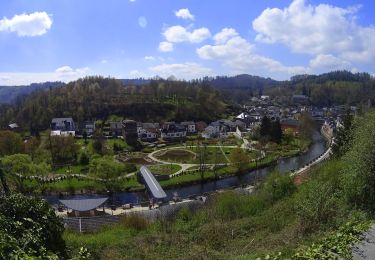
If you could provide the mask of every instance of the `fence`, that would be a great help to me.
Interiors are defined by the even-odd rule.
[[[63,222],[66,229],[69,229],[74,230],[81,233],[92,232],[99,230],[99,229],[105,225],[117,223],[121,220],[119,216],[111,215],[105,215],[107,216],[89,217],[67,217],[63,219]]]
[[[124,214],[118,215],[109,215],[93,217],[69,217],[63,218],[63,222],[66,229],[70,229],[81,233],[94,232],[106,225],[115,224],[120,222],[121,218],[125,217],[128,215],[136,215],[143,218],[149,222],[154,222],[158,220],[166,220],[173,219],[182,207],[187,207],[190,211],[194,212],[204,204],[205,200],[200,200],[189,201],[181,203],[164,205],[156,209],[135,211],[128,212]]]

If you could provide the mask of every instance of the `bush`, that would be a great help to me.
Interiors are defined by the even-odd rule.
[[[26,197],[20,194],[11,194],[13,195],[0,197],[0,259],[11,259],[15,256],[22,258],[28,256],[35,256],[47,259],[47,255],[56,255],[62,258],[66,258],[66,249],[64,240],[62,238],[62,234],[64,230],[63,224],[46,202],[42,200],[34,198]]]
[[[306,183],[299,193],[297,197],[296,204],[297,215],[299,216],[301,229],[302,233],[307,233],[312,231],[320,226],[328,223],[333,220],[338,213],[340,203],[339,202],[338,195],[333,188],[330,183],[323,183],[318,181],[310,180],[310,182]]]
[[[136,214],[130,214],[128,215],[127,215],[121,219],[121,224],[128,228],[130,228],[134,229],[138,231],[146,229],[148,225],[148,222],[143,217]]]
[[[272,202],[276,201],[284,197],[292,195],[296,190],[296,187],[291,176],[287,174],[277,172],[273,172],[268,176],[267,177],[263,184],[262,191]]]
[[[82,152],[80,155],[80,156],[79,160],[80,164],[84,165],[88,165],[90,161],[90,159],[87,153],[86,152]]]

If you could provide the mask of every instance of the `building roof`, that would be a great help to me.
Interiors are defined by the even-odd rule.
[[[166,193],[165,192],[155,178],[151,172],[147,167],[143,166],[140,169],[140,173],[144,180],[146,185],[154,198],[159,199],[163,199],[167,197]]]
[[[105,198],[101,198],[83,199],[61,200],[59,201],[63,204],[68,208],[78,211],[88,211],[94,209],[95,209],[105,203],[108,199],[106,196]]]
[[[11,129],[18,128],[19,127],[17,123],[12,123],[8,125]]]
[[[59,124],[66,122],[64,121],[69,122],[74,122],[72,118],[71,117],[69,118],[54,118],[52,119],[52,123],[61,123]]]

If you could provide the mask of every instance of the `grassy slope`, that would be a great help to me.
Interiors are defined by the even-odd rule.
[[[348,207],[343,200],[334,195],[340,190],[337,184],[339,176],[334,176],[341,166],[338,162],[329,162],[315,173],[314,177],[308,182],[299,187],[294,186],[288,176],[275,174],[271,175],[254,195],[250,196],[227,192],[219,195],[206,207],[196,212],[192,213],[186,209],[181,211],[173,221],[159,222],[145,226],[120,224],[116,226],[109,227],[96,234],[83,235],[67,232],[65,238],[73,253],[82,245],[86,245],[95,257],[103,259],[146,258],[150,259],[173,258],[193,259],[198,258],[212,258],[225,259],[239,257],[245,259],[252,259],[272,253],[276,254],[281,251],[283,258],[291,257],[298,251],[303,251],[314,242],[318,241],[329,232],[336,229],[344,223],[354,218],[364,220],[363,214]]]

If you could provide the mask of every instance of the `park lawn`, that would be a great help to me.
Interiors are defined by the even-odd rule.
[[[167,175],[173,174],[182,169],[180,165],[172,164],[160,164],[158,165],[152,165],[148,167],[152,173],[156,174]]]

